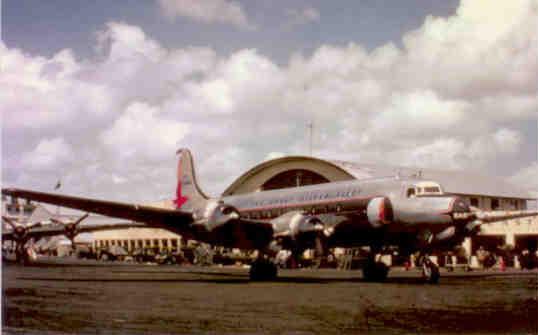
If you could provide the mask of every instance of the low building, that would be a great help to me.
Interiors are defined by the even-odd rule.
[[[120,246],[130,253],[140,249],[149,249],[163,251],[178,251],[182,246],[182,241],[181,236],[162,229],[152,228],[127,228],[129,229],[102,231],[92,232],[93,240],[92,245],[95,250],[104,249],[113,246]]]

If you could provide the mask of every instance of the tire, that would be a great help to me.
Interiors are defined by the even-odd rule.
[[[363,274],[363,278],[367,281],[376,282],[381,282],[387,279],[389,268],[385,263],[381,262],[368,262],[362,269]]]
[[[259,260],[261,261],[256,261],[251,264],[251,267],[249,272],[250,280],[255,281],[265,281],[274,280],[277,275],[277,269],[276,265],[272,262],[265,260]]]

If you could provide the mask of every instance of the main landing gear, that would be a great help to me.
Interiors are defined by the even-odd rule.
[[[371,255],[373,256],[369,256],[362,270],[363,274],[363,278],[367,281],[377,282],[381,282],[385,280],[388,276],[389,268],[386,264],[380,261],[376,261],[375,255]]]
[[[255,281],[267,281],[274,280],[277,276],[277,267],[275,263],[271,260],[260,255],[251,265],[249,274],[250,280]]]

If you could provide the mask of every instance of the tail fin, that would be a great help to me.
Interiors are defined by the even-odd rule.
[[[177,180],[176,197],[174,201],[174,205],[178,209],[189,211],[193,211],[204,206],[208,198],[200,189],[197,183],[193,164],[193,160],[190,151],[187,149],[179,149],[177,152],[178,157]]]

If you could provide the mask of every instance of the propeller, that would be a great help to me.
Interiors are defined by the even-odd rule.
[[[64,222],[60,220],[55,218],[51,218],[50,220],[55,223],[63,226],[64,228],[64,232],[65,236],[71,241],[72,250],[73,249],[75,248],[74,239],[79,232],[78,227],[79,224],[89,216],[89,213],[86,213],[86,214],[77,219],[76,221],[72,222]]]
[[[19,224],[12,219],[6,216],[2,216],[3,221],[7,223],[11,227],[13,235],[13,239],[15,242],[15,254],[17,263],[22,261],[25,262],[25,246],[28,241],[29,237],[28,232],[31,228],[35,228],[36,227],[41,226],[42,222],[41,221],[25,225]]]
[[[316,267],[319,267],[324,266],[324,262],[329,252],[327,245],[326,237],[323,233],[319,233],[314,240],[314,263]]]
[[[33,223],[30,223],[26,225],[21,225],[17,224],[14,220],[5,216],[2,216],[2,219],[11,227],[13,232],[13,236],[16,241],[19,240],[23,240],[27,235],[29,229],[37,227],[42,225],[41,221]]]

